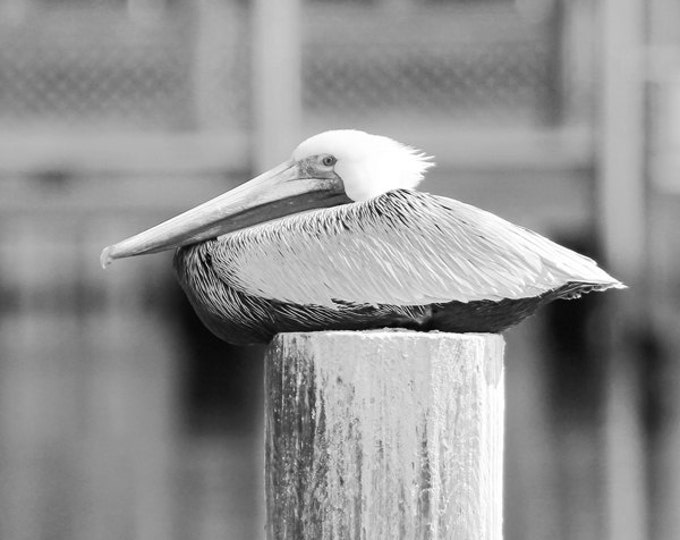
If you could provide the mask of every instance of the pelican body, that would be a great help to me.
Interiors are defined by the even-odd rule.
[[[432,164],[429,156],[387,138],[352,130],[336,130],[317,135],[298,145],[289,161],[204,204],[102,251],[102,265],[107,266],[113,259],[177,248],[174,264],[178,279],[199,317],[210,330],[225,341],[237,344],[266,342],[280,332],[398,327],[455,332],[502,332],[535,312],[541,305],[559,298],[571,299],[587,292],[624,287],[592,261],[545,238],[466,203],[414,190]]]

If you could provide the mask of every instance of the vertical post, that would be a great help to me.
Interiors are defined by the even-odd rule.
[[[646,0],[604,0],[602,7],[602,48],[603,52],[602,71],[601,120],[602,124],[599,166],[600,170],[599,187],[602,234],[607,252],[608,262],[618,273],[618,277],[631,286],[641,278],[646,258],[646,192],[644,180],[646,141],[644,86],[645,82],[645,44],[644,33],[646,17]]]
[[[292,141],[296,141],[300,134],[301,100],[301,49],[299,25],[301,16],[301,0],[256,0],[253,4],[252,24],[253,28],[252,89],[255,130],[253,164],[256,170],[264,170],[289,157]]]
[[[680,394],[677,390],[677,383],[680,379],[680,337],[677,324],[680,307],[676,294],[678,249],[676,237],[680,188],[680,177],[677,173],[680,153],[680,68],[677,55],[680,50],[680,29],[676,22],[680,17],[680,4],[673,0],[655,0],[650,2],[649,54],[652,96],[654,105],[650,112],[649,122],[653,132],[650,148],[650,264],[650,301],[654,307],[651,313],[660,354],[656,361],[653,384],[656,403],[662,404],[663,412],[658,414],[649,443],[649,468],[652,504],[649,509],[650,537],[656,540],[676,540],[680,529],[680,461],[677,456],[680,445]]]
[[[502,536],[502,490],[504,395],[503,337],[492,334],[458,334],[385,331],[280,334],[266,352],[265,463],[268,539],[322,540],[337,539],[452,539],[500,540]]]
[[[640,394],[635,347],[630,338],[640,332],[639,321],[645,321],[646,303],[643,278],[647,259],[645,167],[646,138],[644,101],[646,0],[603,0],[602,5],[602,55],[601,140],[598,187],[601,232],[607,260],[613,273],[630,287],[626,294],[610,300],[616,303],[616,316],[611,318],[607,375],[606,435],[608,539],[642,540],[648,538],[645,463],[640,424]]]

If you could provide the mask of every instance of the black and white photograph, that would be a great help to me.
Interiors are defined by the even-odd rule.
[[[676,540],[680,538],[680,3],[673,0],[0,0],[0,540]]]

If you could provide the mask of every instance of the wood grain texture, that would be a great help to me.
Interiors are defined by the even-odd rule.
[[[453,539],[498,540],[502,538],[502,485],[504,396],[503,337],[493,334],[457,334],[385,331],[292,333],[278,335],[268,350],[266,360],[266,451],[267,533],[269,539]]]

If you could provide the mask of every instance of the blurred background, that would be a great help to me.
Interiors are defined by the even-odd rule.
[[[436,155],[437,164],[422,189],[479,205],[598,259],[631,289],[554,304],[507,335],[507,426],[505,530],[507,540],[583,539],[668,540],[680,538],[680,183],[677,170],[680,141],[680,3],[673,0],[63,0],[0,0],[0,536],[3,540],[252,539],[262,538],[262,348],[232,348],[214,339],[197,320],[173,278],[169,253],[126,260],[103,272],[98,261],[101,248],[216,195],[286,158],[302,138],[330,128],[353,127],[387,135]]]

